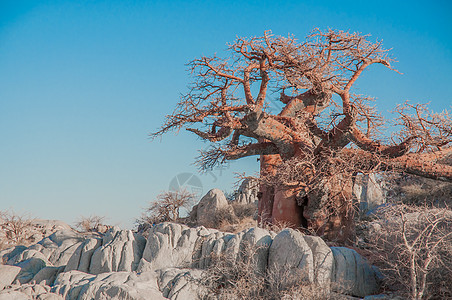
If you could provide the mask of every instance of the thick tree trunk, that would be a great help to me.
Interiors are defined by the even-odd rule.
[[[258,220],[259,224],[264,224],[269,223],[274,224],[285,225],[294,228],[308,228],[314,231],[319,235],[327,238],[332,241],[348,242],[354,240],[354,210],[352,204],[352,180],[339,174],[331,177],[321,185],[314,191],[310,191],[306,197],[301,201],[297,198],[300,188],[275,187],[266,185],[260,185],[260,197],[258,207]],[[276,170],[275,166],[282,162],[279,155],[261,155],[261,173],[275,174]]]
[[[308,222],[308,227],[314,230],[319,236],[323,236],[331,241],[350,242],[354,240],[355,236],[354,211],[352,196],[352,191],[353,183],[351,179],[338,174],[330,178],[321,185],[315,191],[311,191],[307,196],[308,200],[306,206],[303,210],[303,214]]]
[[[272,216],[274,201],[275,191],[274,187],[269,185],[261,184],[260,187],[260,195],[258,205],[258,224],[267,224],[272,222]],[[280,155],[260,155],[260,174],[275,174],[275,166],[281,162]]]
[[[303,207],[298,205],[296,197],[298,193],[299,189],[281,188],[276,188],[275,196],[272,213],[272,224],[284,225],[288,227],[294,228],[298,228],[302,227],[306,223],[303,216]]]

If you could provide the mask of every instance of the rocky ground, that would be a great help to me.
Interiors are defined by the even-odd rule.
[[[251,273],[268,275],[295,280],[295,284],[316,286],[323,294],[330,295],[330,299],[391,299],[383,295],[371,296],[379,293],[382,276],[376,267],[371,266],[363,257],[354,250],[342,247],[330,247],[319,237],[305,235],[292,229],[285,229],[277,233],[269,230],[253,227],[239,231],[237,226],[232,227],[234,234],[207,227],[219,224],[218,216],[226,214],[228,218],[238,214],[238,207],[254,207],[257,199],[256,188],[249,182],[245,182],[236,194],[236,203],[228,202],[221,191],[216,189],[209,191],[193,210],[187,221],[191,226],[174,223],[164,223],[142,227],[138,232],[112,227],[105,232],[79,233],[61,221],[33,220],[23,239],[25,246],[8,247],[0,252],[0,299],[207,299],[214,299],[219,287],[206,286],[206,277],[212,276],[211,270],[220,261],[251,262]],[[369,199],[376,188],[369,186],[356,192],[363,198]],[[308,299],[325,299],[320,297]]]
[[[216,257],[231,257],[236,260],[245,259],[246,252],[240,250],[251,247],[259,250],[255,252],[256,271],[263,272],[289,270],[294,274],[303,274],[300,280],[310,282],[344,295],[363,297],[377,293],[379,289],[379,272],[369,264],[354,250],[340,247],[328,247],[320,237],[307,236],[297,231],[286,229],[277,234],[260,228],[252,228],[233,234],[203,227],[190,228],[184,225],[172,223],[163,223],[150,228],[146,239],[143,235],[114,227],[101,236],[81,234],[69,229],[59,230],[30,247],[18,246],[6,249],[0,252],[3,263],[0,267],[0,299],[200,299],[203,293],[203,289],[198,280]]]

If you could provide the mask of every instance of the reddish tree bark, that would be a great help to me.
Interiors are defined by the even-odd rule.
[[[248,39],[239,39],[230,45],[228,58],[224,59],[215,56],[196,59],[189,64],[194,80],[190,91],[182,97],[173,114],[169,115],[161,129],[151,136],[157,137],[169,131],[184,128],[213,143],[213,149],[201,152],[199,163],[205,170],[225,160],[233,160],[252,155],[260,155],[261,187],[259,206],[259,223],[290,223],[294,227],[304,226],[330,238],[345,241],[353,236],[353,207],[351,202],[352,176],[358,172],[398,171],[452,182],[452,166],[437,163],[440,158],[451,154],[452,122],[447,112],[437,114],[429,112],[425,106],[406,103],[396,108],[397,117],[393,124],[402,130],[387,143],[381,142],[384,136],[378,134],[382,124],[388,124],[370,104],[371,98],[353,94],[352,87],[365,69],[377,63],[393,70],[390,59],[380,42],[369,42],[368,37],[355,33],[329,30],[325,32],[315,30],[301,44],[292,37],[274,37],[267,31],[264,36]],[[267,91],[280,90],[279,98],[272,97]],[[272,109],[276,100],[284,106],[278,111]]]

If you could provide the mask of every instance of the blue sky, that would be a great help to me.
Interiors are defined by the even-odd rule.
[[[20,213],[27,212],[38,218],[61,219],[72,224],[78,217],[93,214],[106,216],[109,223],[130,227],[146,205],[160,192],[167,189],[172,179],[180,173],[194,173],[201,180],[204,193],[214,187],[230,191],[235,181],[234,172],[255,173],[258,167],[255,157],[234,163],[200,176],[192,164],[198,150],[208,146],[189,133],[171,134],[151,143],[147,135],[159,127],[165,115],[171,112],[190,80],[185,64],[196,57],[224,53],[227,44],[239,36],[257,36],[269,29],[278,35],[294,34],[300,41],[315,27],[355,31],[372,34],[372,38],[383,39],[384,47],[393,49],[392,54],[399,62],[395,65],[404,75],[376,67],[365,73],[358,83],[358,92],[377,97],[379,110],[386,112],[407,99],[417,102],[430,102],[433,109],[439,111],[450,107],[452,102],[452,1],[442,1],[296,1],[10,1],[0,0],[0,209],[12,208]]]

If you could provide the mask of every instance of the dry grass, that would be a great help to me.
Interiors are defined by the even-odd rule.
[[[231,232],[236,233],[248,228],[257,226],[257,208],[255,204],[243,204],[232,202],[231,205],[219,210],[216,214],[215,218],[218,225],[216,229],[227,232]]]
[[[439,181],[415,176],[405,175],[401,176],[389,175],[387,174],[385,181],[387,186],[389,199],[388,201],[410,205],[433,207],[439,207],[443,208],[452,207],[452,183]]]
[[[234,257],[224,255],[220,257],[214,257],[211,261],[211,265],[207,268],[202,277],[197,283],[201,286],[203,291],[208,291],[207,294],[202,295],[201,299],[208,300],[256,299],[275,300],[283,299],[287,300],[292,299],[302,300],[306,299],[313,300],[319,300],[338,299],[336,295],[330,294],[324,289],[312,284],[303,281],[303,274],[299,274],[295,275],[286,268],[282,268],[272,272],[264,272],[260,271],[256,268],[259,247],[248,245],[242,249],[238,260]]]

